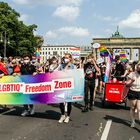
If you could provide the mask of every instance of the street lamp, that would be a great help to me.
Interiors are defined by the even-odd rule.
[[[9,38],[8,40],[7,37],[7,33],[8,32],[4,31],[4,36],[2,32],[1,37],[1,42],[4,42],[4,58],[6,58],[6,53],[7,47],[7,43],[10,44]]]

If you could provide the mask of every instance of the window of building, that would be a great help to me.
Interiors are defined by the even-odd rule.
[[[59,50],[59,48],[56,49]]]
[[[65,48],[62,49],[65,50]]]
[[[57,51],[53,51],[53,55],[57,55]]]

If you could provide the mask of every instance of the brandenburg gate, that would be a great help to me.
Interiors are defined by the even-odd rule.
[[[138,59],[139,61],[140,59],[140,37],[130,38],[126,38],[121,35],[118,30],[118,27],[117,30],[114,34],[111,34],[113,35],[109,38],[95,38],[93,39],[91,44],[93,45],[94,43],[98,43],[105,46],[105,47],[113,52],[115,51],[113,50],[120,49],[125,50],[129,49],[130,50],[129,57],[130,55],[130,60],[133,60],[134,56],[133,57],[134,53],[135,48],[136,49],[138,50],[138,55],[137,53]],[[96,54],[97,57],[97,48],[95,52]]]

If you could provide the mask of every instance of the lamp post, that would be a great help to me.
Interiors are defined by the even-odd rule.
[[[9,39],[7,41],[7,32],[5,30],[1,35],[1,42],[4,42],[4,58],[6,58],[6,53],[7,47],[7,43],[10,44]],[[4,35],[3,36],[3,34],[4,34]]]

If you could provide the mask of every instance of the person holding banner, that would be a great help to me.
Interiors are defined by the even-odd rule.
[[[13,59],[11,63],[11,65],[13,69],[12,75],[14,76],[19,75],[20,75],[20,64],[15,60],[17,59]]]
[[[20,71],[22,75],[36,75],[37,73],[36,74],[36,69],[34,65],[31,64],[30,57],[29,55],[25,55],[23,58],[23,64],[21,66]],[[32,115],[36,112],[34,111],[35,109],[33,105],[24,105],[24,110],[21,115],[21,116],[25,117],[24,116],[30,115],[28,114]]]
[[[70,119],[70,116],[72,108],[72,103],[70,102],[66,103],[60,103],[61,116],[58,122],[61,123],[66,122],[64,123],[69,123]],[[59,69],[60,70],[66,70],[75,69],[75,67],[73,63],[72,62],[72,55],[68,53],[69,54],[65,54],[65,56],[63,58],[64,61],[63,64],[62,63]],[[67,115],[65,115],[65,112],[67,112]]]
[[[8,71],[5,67],[4,62],[3,64],[3,60],[4,59],[0,58],[1,59],[0,62],[0,78],[1,78],[6,75],[8,75]],[[4,105],[4,107],[2,104],[2,108],[6,108],[7,106],[8,105]]]
[[[84,66],[85,78],[85,106],[83,110],[81,111],[84,112],[88,112],[88,110],[89,108],[92,112],[93,108],[93,97],[95,85],[96,73],[97,72],[101,71],[100,70],[97,65],[96,62],[95,58],[94,58],[93,54],[90,54],[87,58],[87,62]],[[88,107],[89,102],[88,101],[88,93],[90,90],[90,106]]]
[[[50,60],[50,63],[48,68],[49,70],[49,72],[58,71],[60,66],[59,62],[58,64],[58,59],[56,57],[52,57]]]
[[[135,111],[137,110],[139,120],[140,122],[140,63],[136,66],[136,70],[135,71],[130,73],[128,76],[128,80],[126,82],[127,85],[130,86],[130,89],[127,96],[130,102],[130,111],[131,123],[131,127],[135,127],[136,122],[135,121],[135,113],[136,113]]]

